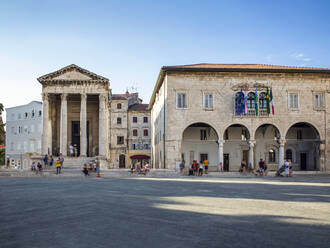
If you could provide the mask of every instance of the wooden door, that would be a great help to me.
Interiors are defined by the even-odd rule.
[[[305,153],[300,153],[300,164],[301,170],[306,170],[307,168],[307,154]]]
[[[223,162],[224,160],[223,169],[225,171],[229,171],[229,155],[230,154],[226,153],[224,154],[223,155]]]

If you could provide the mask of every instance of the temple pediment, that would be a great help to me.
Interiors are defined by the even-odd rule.
[[[72,64],[59,70],[45,75],[38,78],[38,81],[43,84],[43,83],[54,82],[76,81],[80,82],[85,81],[95,81],[106,82],[110,81],[106,78],[91,72],[76,65]]]

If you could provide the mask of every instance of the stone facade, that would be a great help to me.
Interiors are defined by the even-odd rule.
[[[201,156],[207,156],[213,169],[217,168],[219,164],[229,163],[229,170],[235,171],[239,168],[241,160],[245,160],[252,167],[257,167],[260,158],[265,159],[272,169],[276,169],[278,164],[282,164],[286,156],[291,159],[295,169],[320,170],[330,170],[330,128],[329,117],[326,110],[330,108],[330,97],[328,93],[330,86],[330,69],[305,68],[259,65],[217,65],[199,64],[201,65],[162,67],[150,103],[152,122],[152,159],[154,168],[175,168],[183,157],[188,164],[193,159],[200,160]],[[275,107],[274,115],[261,108],[258,98],[259,112],[257,116],[252,105],[246,114],[238,115],[235,111],[235,96],[242,90],[252,94],[256,91],[260,98],[262,92],[266,93],[267,89],[272,91]],[[209,97],[212,104],[206,107],[205,98]]]
[[[109,80],[79,67],[75,65],[71,65],[37,79],[42,84],[43,108],[43,125],[42,148],[42,154],[52,154],[57,156],[61,153],[65,156],[70,155],[70,145],[74,146],[74,155],[84,157],[99,157],[103,166],[106,167],[109,160],[109,131],[108,127],[109,113]]]
[[[111,94],[110,121],[110,132],[111,136],[110,141],[110,168],[130,168],[132,161],[130,156],[141,154],[145,154],[150,158],[150,135],[147,139],[142,139],[143,130],[147,128],[150,134],[150,111],[146,110],[148,105],[142,104],[142,100],[138,98],[138,93],[131,93],[127,92],[124,94]],[[139,135],[137,137],[133,136],[133,129],[139,130]],[[147,124],[142,122],[144,117],[147,117],[149,121]],[[137,117],[137,123],[133,123],[133,117]],[[141,148],[145,148],[144,144],[148,144],[147,149],[138,149]],[[138,144],[143,146],[139,146],[133,147],[133,144]]]

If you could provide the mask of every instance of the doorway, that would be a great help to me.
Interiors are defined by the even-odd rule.
[[[243,151],[242,156],[243,154],[242,159],[242,161],[245,161],[247,166],[248,164],[249,154],[249,150],[243,150],[242,153]]]
[[[80,154],[80,121],[72,121],[71,124],[71,143],[74,148],[75,150],[76,148],[76,156],[79,156]]]
[[[300,153],[300,166],[301,170],[306,170],[307,168],[307,154],[305,153]]]
[[[190,158],[189,156],[190,162],[190,166],[193,162],[194,158],[194,151],[190,151]]]
[[[223,154],[223,159],[224,163],[223,166],[223,170],[228,172],[229,170],[229,155],[230,154],[227,153]]]
[[[208,160],[208,154],[202,153],[200,155],[200,162],[202,163],[206,160]]]
[[[119,168],[125,168],[125,155],[121,154],[119,157]]]

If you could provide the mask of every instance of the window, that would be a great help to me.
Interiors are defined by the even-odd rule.
[[[40,111],[39,109],[38,116],[41,117],[42,113],[41,109]]]
[[[138,130],[137,129],[133,129],[133,136],[138,136]]]
[[[31,129],[30,127],[31,133],[34,133],[34,128],[35,130],[34,125],[31,125]]]
[[[21,113],[18,114],[18,119],[21,119]]]
[[[136,150],[136,144],[132,144],[132,149],[135,150]]]
[[[235,95],[235,109],[236,115],[239,115],[244,114],[244,93],[242,92],[237,92]]]
[[[149,134],[148,133],[148,129],[144,129],[143,132],[144,136],[148,136]]]
[[[144,144],[144,149],[147,150],[149,149],[149,144]]]
[[[187,104],[186,93],[177,93],[177,108],[187,108]]]
[[[15,114],[13,112],[11,115],[11,120],[15,120]]]
[[[27,152],[28,147],[27,146],[27,141],[25,141],[24,140],[23,145],[24,152]]]
[[[137,123],[137,117],[133,117],[133,123]]]
[[[13,151],[14,149],[14,143],[12,141],[10,144],[10,150]]]
[[[18,128],[18,132],[19,134],[22,133],[22,127],[20,125]]]
[[[292,150],[291,149],[287,149],[286,152],[286,160],[288,160],[292,161]]]
[[[120,103],[117,104],[117,109],[121,109],[122,108],[122,104]]]
[[[202,140],[206,140],[207,139],[206,130],[205,129],[201,129],[200,132],[200,139]]]
[[[124,137],[122,136],[117,136],[117,143],[118,145],[123,144],[124,144]]]
[[[247,96],[247,100],[248,108],[251,109],[255,109],[255,93],[251,92],[249,92]]]
[[[299,105],[299,103],[298,94],[296,93],[289,93],[289,108],[292,109],[298,109]]]
[[[200,162],[202,163],[206,160],[208,160],[208,154],[205,153],[201,153],[200,156]]]
[[[31,113],[32,118],[36,117],[35,116],[35,111],[33,109]]]
[[[34,152],[35,148],[34,143],[32,140],[30,143],[30,152]]]
[[[205,95],[204,93],[204,101],[203,99],[204,104],[203,107],[207,109],[212,109],[213,107],[213,94],[206,93]]]
[[[300,140],[302,139],[302,130],[297,130],[297,139]]]
[[[26,113],[25,111],[24,118],[27,119],[28,115],[27,111]]]
[[[144,123],[148,123],[148,117],[143,117],[143,121]]]
[[[263,92],[259,94],[259,109],[267,109],[266,93],[264,92]]]
[[[117,124],[121,124],[122,122],[122,120],[119,116],[117,119]]]
[[[274,149],[270,149],[269,152],[269,162],[272,163],[276,162],[275,150]]]
[[[322,108],[326,107],[324,105],[324,94],[322,93],[317,93],[315,94],[314,95],[314,104],[315,108]]]
[[[28,127],[26,126],[24,126],[24,133],[28,133]]]

